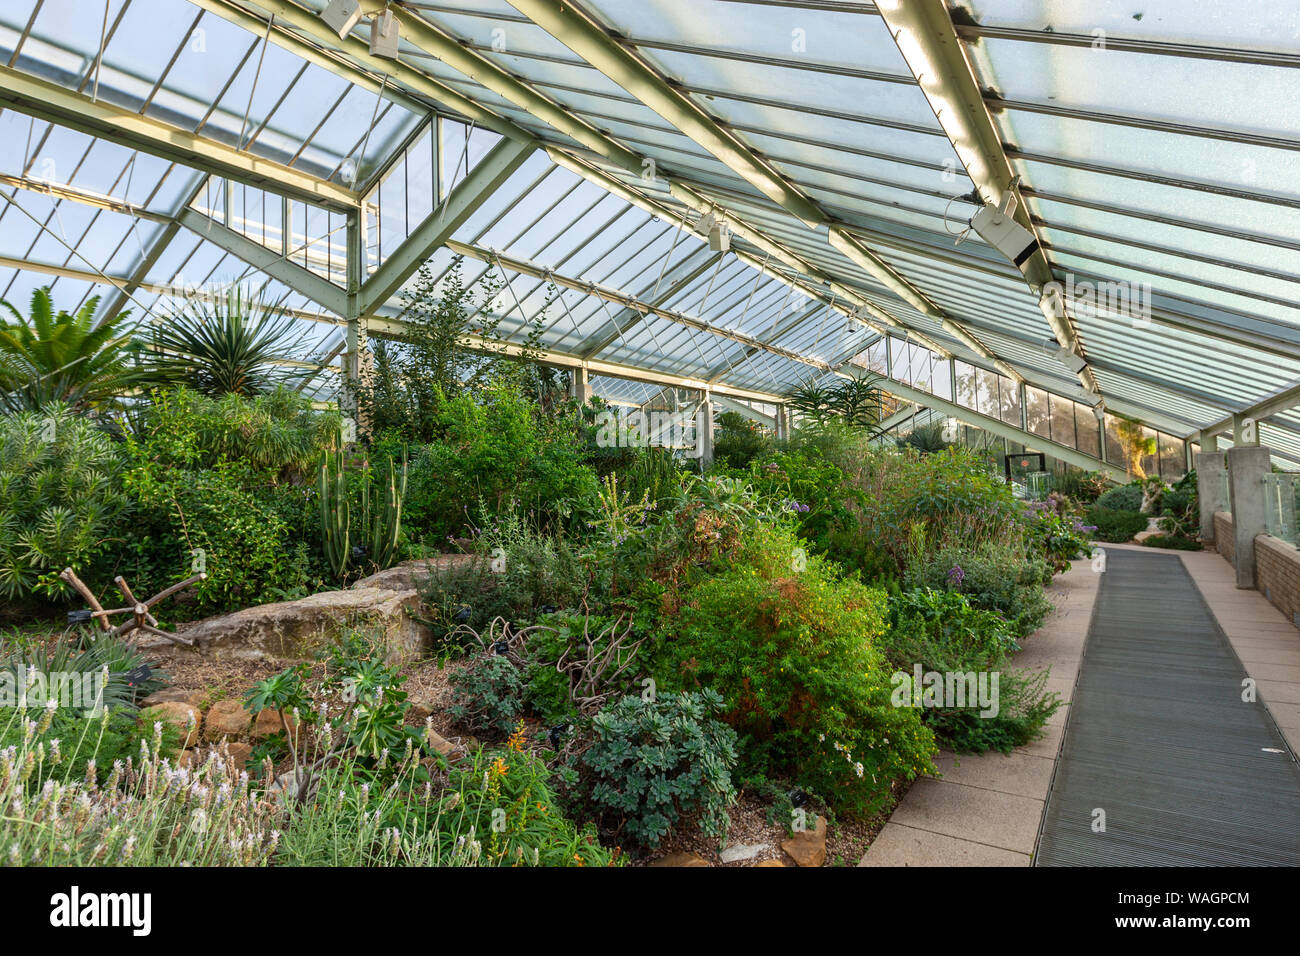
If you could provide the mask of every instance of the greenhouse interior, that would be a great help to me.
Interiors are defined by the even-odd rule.
[[[1300,865],[1300,487],[1300,2],[1143,0],[7,0],[0,8],[0,813],[0,859],[22,867],[1060,867]]]

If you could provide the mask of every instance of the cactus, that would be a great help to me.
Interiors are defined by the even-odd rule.
[[[402,509],[407,483],[407,456],[403,450],[399,483],[395,462],[389,458],[386,473],[386,481],[377,489],[383,496],[372,517],[370,513],[370,486],[373,476],[366,482],[363,494],[366,527],[370,529],[369,556],[380,570],[393,565],[397,555]]]
[[[381,482],[368,467],[361,475],[361,506],[356,537],[363,545],[353,548],[352,515],[346,478],[343,452],[324,451],[321,460],[318,487],[323,550],[336,577],[342,581],[351,569],[367,558],[377,571],[389,567],[397,558],[402,508],[407,485],[407,456],[403,451],[399,480],[397,465],[389,458],[385,478]],[[376,485],[376,502],[373,508],[371,502],[372,484]]]
[[[323,550],[337,579],[341,580],[346,573],[351,554],[350,547],[350,508],[344,468],[343,451],[326,451],[322,452],[318,481],[318,492]]]

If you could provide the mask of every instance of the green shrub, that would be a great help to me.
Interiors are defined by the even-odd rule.
[[[771,444],[770,436],[755,422],[736,412],[727,411],[718,417],[714,438],[714,460],[718,465],[738,469],[747,468],[752,461],[765,453]]]
[[[449,539],[471,533],[477,523],[486,522],[513,509],[533,514],[537,523],[563,527],[585,517],[596,496],[595,472],[583,462],[576,418],[545,416],[537,406],[513,388],[496,387],[478,394],[462,393],[442,401],[436,410],[436,437],[412,456],[405,518],[412,532],[432,546],[443,546]]]
[[[1202,545],[1196,539],[1180,535],[1162,533],[1150,536],[1141,543],[1145,546],[1155,548],[1191,551],[1197,551],[1202,550]]]
[[[1127,543],[1138,533],[1146,529],[1148,525],[1148,517],[1135,510],[1117,511],[1095,505],[1087,511],[1087,522],[1096,529],[1093,535],[1094,540],[1111,543]]]
[[[918,562],[905,578],[907,587],[957,591],[967,598],[973,607],[999,614],[1006,620],[1017,638],[1027,636],[1039,627],[1052,608],[1042,589],[1052,576],[1052,568],[1043,557],[1026,555],[1021,547],[987,542],[972,550],[949,547],[943,548],[922,562]]]
[[[507,736],[514,730],[523,712],[524,680],[521,670],[505,656],[491,653],[474,659],[469,665],[452,674],[450,682],[456,691],[455,701],[448,709],[449,716],[474,732]]]
[[[1109,490],[1097,497],[1094,503],[1096,508],[1120,512],[1138,512],[1141,506],[1143,497],[1143,489],[1139,481],[1116,487]]]
[[[86,418],[76,417],[63,405],[51,404],[42,411],[0,416],[0,597],[14,601],[33,596],[60,597],[70,593],[57,574],[69,565],[92,586],[101,575],[96,572],[114,542],[117,520],[128,508],[128,498],[117,488],[118,456],[108,437]]]
[[[1011,668],[1008,654],[1019,648],[1008,623],[995,613],[974,608],[960,592],[926,589],[901,593],[890,601],[891,626],[885,640],[885,653],[898,672],[914,680],[918,664],[922,674],[976,674],[977,685],[982,676],[985,689],[994,691],[992,674],[997,674],[996,713],[985,713],[984,702],[970,701],[964,706],[921,707],[921,719],[950,747],[959,752],[981,752],[992,749],[1007,752],[1034,739],[1060,704],[1059,695],[1044,692],[1047,671],[1031,675]]]
[[[678,617],[666,625],[664,680],[686,687],[706,687],[718,691],[725,701],[727,721],[740,732],[745,774],[786,775],[848,814],[871,815],[886,806],[896,785],[930,769],[934,738],[915,713],[891,705],[888,666],[876,643],[884,633],[884,594],[840,575],[835,567],[817,555],[807,555],[791,530],[779,527],[749,536],[732,565],[688,588]]]
[[[593,740],[582,761],[594,777],[589,797],[618,831],[642,846],[654,848],[688,815],[693,815],[701,833],[715,837],[724,835],[730,822],[726,808],[737,798],[730,777],[736,761],[735,733],[713,716],[723,707],[722,698],[710,689],[699,693],[661,694],[648,700],[640,696],[625,696],[596,715],[592,721]]]

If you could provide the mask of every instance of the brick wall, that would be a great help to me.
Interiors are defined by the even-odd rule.
[[[1294,622],[1300,610],[1300,551],[1288,543],[1268,535],[1261,535],[1255,538],[1256,584],[1258,591]]]
[[[1221,555],[1231,564],[1235,565],[1235,542],[1232,518],[1230,514],[1222,512],[1216,512],[1213,518],[1216,550]]]

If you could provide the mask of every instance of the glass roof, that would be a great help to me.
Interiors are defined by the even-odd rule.
[[[466,282],[505,281],[490,306],[514,335],[537,325],[559,364],[588,362],[596,392],[621,403],[651,402],[664,387],[687,384],[769,403],[802,382],[834,375],[890,333],[914,336],[977,368],[1011,370],[1028,383],[1078,401],[1080,383],[1057,358],[1053,331],[1019,270],[968,227],[976,188],[881,12],[871,3],[830,0],[588,0],[562,5],[476,0],[394,3],[402,35],[397,61],[370,54],[368,18],[340,41],[318,17],[328,0],[110,0],[93,14],[81,0],[11,0],[0,7],[0,296],[18,303],[47,283],[64,309],[96,296],[145,320],[186,288],[242,280],[301,319],[301,362],[335,361],[348,322],[279,259],[347,291],[347,214],[310,203],[288,186],[294,174],[331,184],[364,221],[363,281],[387,272],[385,264],[427,258],[437,276],[460,260]],[[1070,315],[1106,408],[1185,438],[1300,382],[1300,1],[1254,0],[1207,10],[1170,0],[1133,4],[970,0],[953,21],[1054,276],[1078,283],[1122,283],[1147,295],[1143,322],[1107,306]],[[554,35],[521,11],[559,7],[596,25],[644,74],[632,83],[563,30]],[[818,211],[811,224],[718,145],[721,136]],[[111,129],[45,108],[44,83],[114,117]],[[1300,414],[1273,414],[1263,430],[1284,460],[1300,457]],[[733,222],[729,251],[712,250],[700,226],[701,202]],[[828,240],[847,234],[882,265],[869,271]],[[503,143],[544,145],[501,175]],[[313,395],[328,401],[339,387],[333,366],[312,380]],[[446,231],[437,218],[468,194],[466,213]],[[214,224],[203,234],[173,222],[187,210]],[[274,254],[251,265],[240,237]],[[398,294],[372,312],[400,321]],[[923,348],[931,372],[943,357]]]

